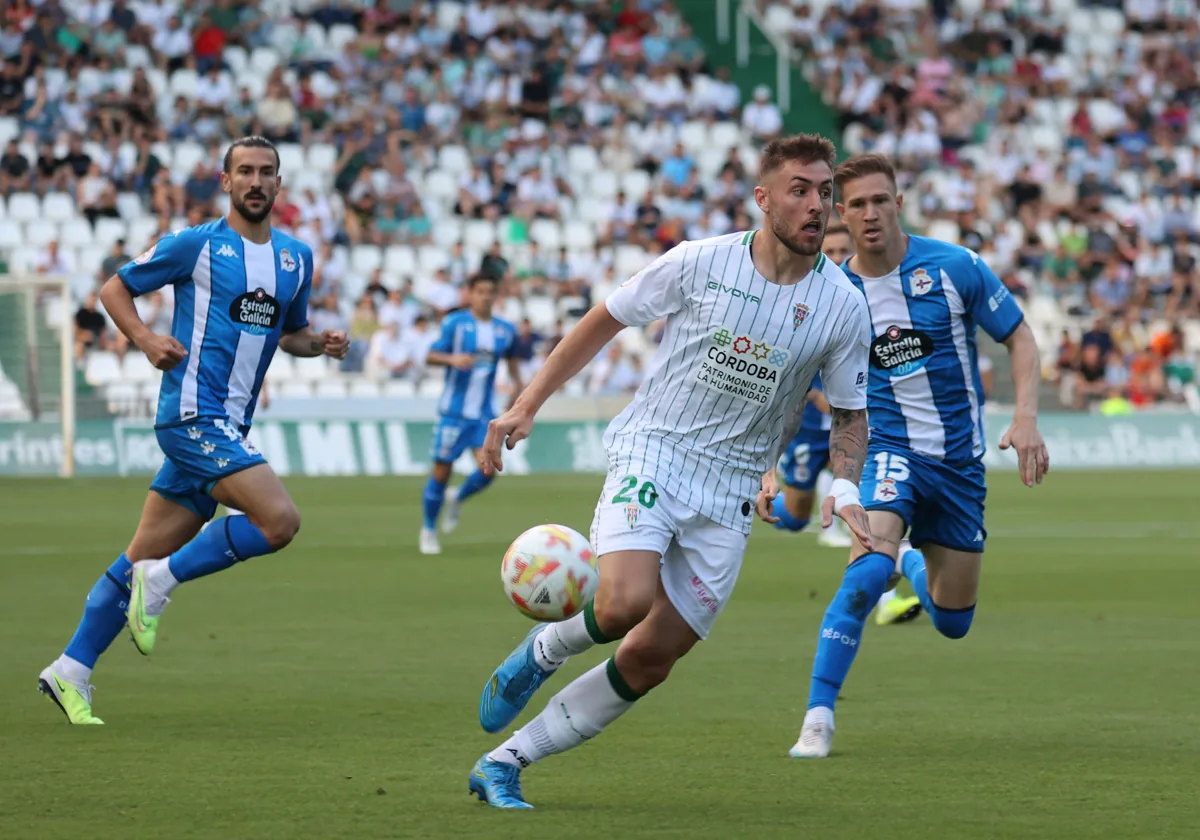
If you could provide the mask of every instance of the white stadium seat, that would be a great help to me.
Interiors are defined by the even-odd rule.
[[[383,384],[383,396],[391,398],[410,398],[416,396],[416,389],[412,382],[402,379],[388,379]]]
[[[41,203],[35,194],[19,192],[10,195],[7,204],[7,217],[15,221],[35,221],[41,218]]]
[[[327,378],[316,381],[314,394],[317,398],[332,399],[344,399],[347,395],[347,384],[346,380],[339,378]]]
[[[298,379],[311,382],[321,380],[329,376],[330,372],[327,357],[322,356],[308,358],[304,357],[296,358],[294,363],[295,367],[295,374]]]
[[[78,218],[73,197],[65,193],[59,192],[50,192],[43,197],[40,218],[51,221],[64,221],[69,219]]]
[[[327,143],[314,143],[308,148],[306,164],[307,168],[322,174],[332,172],[339,156],[336,147]]]
[[[374,399],[379,397],[381,392],[380,383],[364,377],[356,377],[350,381],[349,392],[348,396],[352,398],[369,399]]]
[[[9,249],[18,248],[25,244],[23,226],[18,222],[5,219],[0,219],[0,249]]]
[[[310,382],[302,380],[287,380],[280,383],[278,396],[281,398],[306,399],[313,397],[313,390]]]
[[[384,270],[390,274],[410,277],[416,273],[417,267],[416,255],[410,246],[389,246],[384,253]]]
[[[351,268],[356,272],[366,275],[373,273],[375,269],[382,265],[382,255],[381,250],[378,246],[362,244],[353,246],[351,250],[350,263]]]
[[[160,378],[160,372],[154,367],[143,353],[137,352],[130,352],[125,354],[121,368],[123,379],[134,382],[148,382]]]
[[[76,218],[62,222],[59,229],[59,240],[62,245],[78,249],[90,246],[93,242],[93,229],[91,225],[86,219]]]
[[[100,387],[121,379],[121,366],[118,357],[113,353],[105,351],[92,351],[87,357],[84,376],[89,385]]]

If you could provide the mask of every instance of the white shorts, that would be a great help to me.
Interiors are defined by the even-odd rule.
[[[724,526],[690,509],[669,496],[658,492],[653,481],[642,476],[609,473],[593,518],[590,540],[598,556],[624,550],[650,550],[661,555],[661,579],[670,602],[699,637],[705,640],[713,624],[731,596],[736,583],[749,536]]]

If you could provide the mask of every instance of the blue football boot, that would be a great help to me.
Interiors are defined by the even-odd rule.
[[[479,718],[482,728],[489,733],[496,733],[510,725],[525,707],[534,693],[555,672],[543,670],[535,661],[533,647],[536,635],[548,624],[538,623],[491,676],[482,693],[479,708]]]
[[[535,807],[526,802],[522,794],[519,769],[509,764],[491,760],[484,754],[476,763],[471,772],[468,790],[480,799],[493,807],[508,809],[531,809]]]

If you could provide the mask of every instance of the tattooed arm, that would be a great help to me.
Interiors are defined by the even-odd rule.
[[[849,410],[835,408],[831,409],[832,422],[830,434],[830,469],[835,478],[842,478],[858,485],[865,460],[868,437],[867,415],[865,409]]]

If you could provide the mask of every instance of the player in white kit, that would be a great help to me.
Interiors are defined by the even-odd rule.
[[[608,300],[592,309],[556,348],[510,411],[491,422],[483,454],[484,469],[501,470],[501,443],[511,446],[529,435],[539,407],[626,326],[642,326],[666,317],[664,339],[634,400],[609,426],[605,436],[609,467],[590,533],[600,564],[600,583],[594,601],[570,620],[536,627],[485,684],[479,710],[481,726],[490,733],[508,727],[538,689],[567,659],[597,645],[621,640],[614,656],[564,687],[532,721],[474,765],[468,789],[495,807],[526,808],[518,774],[531,763],[591,739],[667,677],[675,662],[706,636],[731,595],[740,569],[754,513],[767,517],[777,490],[774,461],[797,427],[810,381],[820,371],[833,416],[830,459],[836,482],[823,508],[826,521],[840,514],[860,541],[871,543],[857,488],[867,444],[865,389],[870,325],[865,300],[837,266],[821,255],[821,242],[832,208],[834,147],[827,139],[811,134],[772,141],[763,152],[755,198],[765,217],[763,229],[681,243],[617,289]]]

